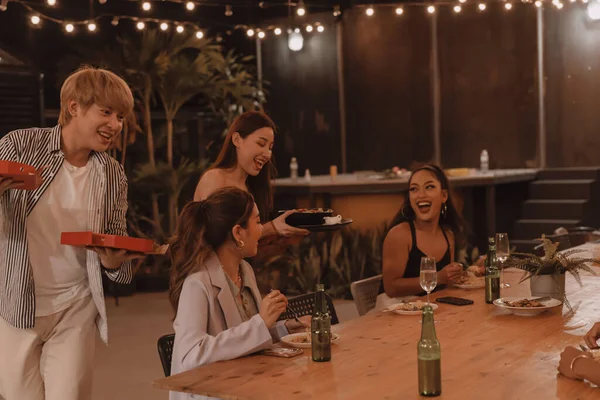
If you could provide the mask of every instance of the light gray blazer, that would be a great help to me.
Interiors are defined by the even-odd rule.
[[[171,375],[219,361],[233,359],[268,348],[282,337],[289,334],[282,320],[269,330],[259,314],[242,323],[236,304],[217,255],[213,253],[205,262],[199,271],[188,276],[184,282],[178,305],[177,316],[174,322],[175,338],[171,368]],[[251,283],[250,288],[260,310],[261,298],[252,267],[246,262],[242,261],[243,274]],[[170,400],[178,400],[196,398],[206,398],[201,396],[191,396],[184,393],[170,392]]]

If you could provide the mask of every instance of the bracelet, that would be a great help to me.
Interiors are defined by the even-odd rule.
[[[572,363],[571,361],[570,369],[577,378],[583,380],[583,378],[576,374],[574,370],[574,365],[576,360],[583,358],[589,358],[589,356],[585,354],[580,354],[573,358]]]
[[[277,235],[277,236],[281,236],[280,232],[278,230],[275,225],[273,221],[270,221],[270,223],[273,229]]]

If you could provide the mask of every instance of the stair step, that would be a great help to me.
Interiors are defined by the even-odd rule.
[[[527,253],[533,253],[534,251],[535,246],[539,245],[541,243],[540,242],[536,240],[522,239],[512,239],[514,240],[510,240],[510,244],[511,248],[514,247],[516,252]]]
[[[551,199],[549,200],[540,199],[528,200],[523,204],[522,219],[542,219],[546,218],[553,219],[583,219],[586,211],[588,210],[588,200],[582,199],[573,199],[569,200]]]
[[[591,167],[585,168],[575,167],[573,168],[552,168],[548,169],[540,170],[538,174],[538,179],[582,179],[580,178],[597,179],[600,175],[600,167]]]
[[[521,219],[516,221],[513,236],[517,239],[527,239],[532,240],[541,237],[542,234],[553,234],[554,230],[559,227],[563,227],[567,228],[581,225],[581,221],[577,219]]]
[[[567,200],[586,199],[590,199],[594,191],[593,185],[596,180],[590,179],[572,179],[564,180],[539,180],[532,182],[529,186],[529,194],[531,199],[562,199]]]

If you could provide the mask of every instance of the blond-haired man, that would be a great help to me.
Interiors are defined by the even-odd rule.
[[[53,128],[31,128],[10,132],[0,140],[0,159],[28,164],[39,168],[44,167],[42,185],[33,191],[17,190],[10,179],[0,180],[0,397],[9,400],[78,400],[91,398],[96,326],[103,340],[107,342],[107,325],[101,273],[106,274],[113,282],[128,283],[132,278],[130,259],[140,256],[96,248],[86,250],[60,244],[60,233],[66,231],[92,231],[126,236],[127,181],[122,167],[105,153],[123,127],[123,121],[133,111],[133,96],[127,84],[118,76],[107,70],[85,67],[71,74],[62,86],[59,124]]]

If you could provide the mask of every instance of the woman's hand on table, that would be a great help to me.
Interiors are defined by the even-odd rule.
[[[571,366],[575,357],[587,354],[582,351],[578,350],[573,347],[569,346],[560,354],[560,359],[558,367],[558,371],[565,376],[571,379],[581,379],[571,368]]]
[[[311,325],[311,316],[310,315],[299,317],[300,323],[295,320],[291,319],[290,320],[286,320],[285,324],[286,328],[290,334],[295,333],[304,333]]]
[[[454,283],[462,276],[463,272],[463,266],[459,263],[450,263],[438,272],[438,280],[440,284],[445,284]]]
[[[600,337],[600,322],[596,322],[593,326],[587,333],[584,337],[587,346],[591,349],[595,349],[599,348],[597,341]]]

